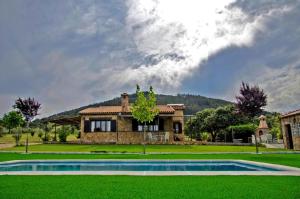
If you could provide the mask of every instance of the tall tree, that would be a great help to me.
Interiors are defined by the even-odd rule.
[[[257,86],[251,86],[247,83],[242,82],[242,85],[240,89],[240,95],[235,97],[237,101],[236,105],[239,112],[248,116],[252,117],[256,116],[262,112],[262,108],[267,105],[267,97],[262,89],[261,89]]]
[[[26,123],[26,127],[28,128],[30,123],[34,118],[34,117],[38,115],[38,111],[41,107],[41,104],[36,101],[35,100],[34,98],[30,98],[24,99],[19,98],[15,101],[15,105],[13,107],[17,109],[21,112],[25,119]],[[28,151],[28,134],[27,132],[26,145],[26,154]]]
[[[2,121],[3,126],[9,130],[9,134],[11,131],[11,129],[21,126],[24,122],[22,115],[19,112],[15,111],[11,111],[7,113],[3,116]]]
[[[191,124],[188,123],[188,125],[193,125],[192,128],[193,128],[198,132],[209,132],[211,135],[212,141],[215,142],[218,134],[229,126],[238,123],[238,117],[233,106],[229,105],[230,106],[226,106],[220,107],[216,109],[205,109],[201,111],[196,114],[196,118],[193,119]]]
[[[152,122],[159,112],[158,108],[156,106],[156,97],[152,87],[151,85],[150,88],[147,98],[144,93],[144,92],[141,91],[139,85],[137,85],[136,91],[136,95],[137,97],[131,109],[133,117],[139,122],[145,125],[143,127],[144,138],[143,147],[144,145],[143,151],[145,154],[145,146],[146,148],[145,137],[146,137],[145,130],[146,123]]]

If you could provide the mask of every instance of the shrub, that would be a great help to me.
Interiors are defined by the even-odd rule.
[[[276,137],[277,135],[277,138],[278,140],[283,139],[283,136],[281,131],[278,131]]]
[[[207,141],[209,137],[209,133],[205,132],[203,132],[202,134],[201,132],[201,137],[202,141]]]
[[[19,143],[22,136],[22,128],[20,127],[16,127],[18,128],[15,128],[11,130],[12,134],[12,136],[15,140],[16,144],[16,146],[19,146]]]
[[[42,129],[38,128],[37,128],[35,130],[34,128],[35,134],[36,132],[38,136],[41,140],[42,142],[43,140],[44,131]]]
[[[244,124],[232,126],[229,127],[228,130],[233,132],[234,136],[234,139],[242,139],[244,144],[248,142],[248,138],[252,136],[254,134],[257,127],[255,124],[250,123],[248,124]]]
[[[78,129],[77,132],[77,136],[75,136],[79,139],[81,137],[81,133]]]
[[[28,133],[33,137],[35,133],[35,130],[32,128],[24,128],[23,131],[23,133]]]
[[[30,133],[32,137],[34,136],[35,132],[32,128],[30,132]]]
[[[67,140],[67,136],[69,135],[68,131],[62,128],[61,127],[58,131],[58,135],[60,143],[61,142],[66,142]]]
[[[1,125],[0,127],[0,137],[2,137],[4,133],[4,129]]]
[[[50,134],[48,133],[44,133],[44,136],[42,136],[42,141],[46,142],[50,140],[51,138]]]

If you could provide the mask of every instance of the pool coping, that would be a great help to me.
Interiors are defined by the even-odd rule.
[[[142,176],[207,176],[230,175],[234,176],[245,175],[249,175],[256,176],[254,175],[264,176],[262,175],[271,176],[300,176],[300,168],[282,165],[260,162],[251,161],[247,160],[225,159],[199,159],[201,160],[193,159],[179,159],[181,160],[167,159],[162,160],[160,159],[112,159],[100,159],[102,160],[95,159],[91,160],[91,159],[85,160],[87,159],[60,159],[56,160],[56,159],[50,160],[16,160],[0,162],[0,166],[2,164],[24,162],[63,162],[67,161],[78,162],[105,162],[109,161],[116,162],[148,162],[146,161],[153,162],[157,161],[162,162],[174,162],[179,161],[202,162],[209,161],[214,162],[227,161],[239,163],[251,164],[255,166],[262,166],[271,168],[276,169],[281,169],[285,171],[26,171],[0,172],[0,175],[119,175]]]

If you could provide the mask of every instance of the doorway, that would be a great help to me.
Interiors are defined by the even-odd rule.
[[[286,133],[287,139],[286,137],[287,144],[287,148],[289,149],[293,149],[293,142],[292,135],[291,126],[292,125],[288,124],[286,126],[285,124]]]

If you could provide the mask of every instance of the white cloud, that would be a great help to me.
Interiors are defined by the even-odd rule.
[[[294,110],[299,109],[300,89],[300,60],[289,64],[282,67],[278,68],[263,67],[260,72],[257,76],[257,81],[264,89],[268,96],[268,105],[267,109],[272,111],[285,112]]]
[[[201,1],[195,0],[181,1],[165,0],[167,1],[144,0],[128,0],[127,4],[128,8],[127,25],[133,35],[135,43],[139,52],[146,57],[150,56],[155,60],[155,64],[143,64],[136,68],[126,68],[124,75],[126,77],[123,82],[136,80],[141,83],[150,81],[155,78],[154,84],[165,85],[170,85],[174,87],[179,87],[183,79],[192,74],[192,71],[211,56],[223,49],[233,45],[238,46],[250,46],[254,40],[255,34],[258,30],[263,31],[264,25],[264,21],[270,16],[279,12],[279,9],[273,9],[255,16],[249,16],[238,7],[232,6],[234,0],[214,1]]]
[[[3,72],[0,84],[5,85],[8,79],[15,79],[14,84],[0,87],[0,110],[3,111],[15,96],[22,95],[34,96],[42,102],[44,115],[111,98],[124,91],[132,92],[136,83],[147,85],[152,84],[158,92],[167,93],[177,93],[183,80],[193,76],[195,70],[199,69],[203,63],[213,55],[231,46],[251,47],[254,43],[257,33],[270,34],[265,28],[265,23],[274,16],[287,11],[287,7],[274,4],[272,2],[261,5],[255,3],[245,10],[243,3],[239,4],[232,0],[219,1],[179,0],[126,0],[126,6],[121,5],[125,2],[121,1],[92,1],[84,2],[70,1],[59,4],[52,1],[46,2],[36,2],[32,4],[16,1],[17,7],[2,6],[6,12],[1,12],[0,23],[4,28],[0,30],[3,45],[0,46],[1,68]]]

